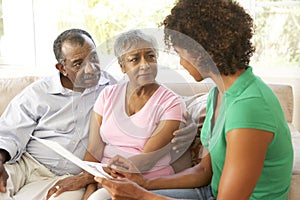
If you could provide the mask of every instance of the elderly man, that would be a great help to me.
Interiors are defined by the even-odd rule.
[[[60,34],[54,42],[53,49],[57,62],[56,67],[59,72],[54,76],[42,79],[34,83],[13,99],[1,117],[0,124],[0,199],[44,199],[49,188],[58,180],[70,174],[78,174],[82,170],[72,163],[61,157],[37,141],[31,139],[31,135],[49,140],[58,142],[79,158],[83,158],[87,145],[90,114],[95,101],[99,94],[105,86],[115,83],[115,79],[104,71],[100,71],[100,67],[95,44],[90,34],[83,30],[77,29],[69,29]],[[60,199],[81,199],[84,190],[63,194]]]

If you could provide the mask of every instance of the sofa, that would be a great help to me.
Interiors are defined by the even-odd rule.
[[[292,123],[293,119],[294,102],[293,101],[293,89],[290,85],[282,84],[268,84],[275,93],[279,100],[282,106],[288,124],[289,124],[292,135],[293,144],[294,150],[294,163],[292,179],[291,186],[288,196],[288,200],[295,200],[300,199],[300,134],[294,127]],[[12,98],[16,95],[25,87],[31,83],[39,79],[41,77],[31,76],[23,76],[25,77],[0,78],[0,116]],[[213,85],[212,83],[164,83],[164,85],[172,90],[176,93],[184,97],[192,97],[198,94],[206,94],[210,89]]]

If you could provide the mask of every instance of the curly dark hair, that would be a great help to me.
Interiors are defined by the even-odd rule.
[[[55,40],[53,44],[53,49],[55,56],[56,60],[60,63],[64,61],[64,58],[62,54],[62,43],[66,41],[68,41],[75,44],[80,44],[81,46],[84,44],[85,40],[83,37],[83,35],[85,35],[91,39],[94,44],[96,44],[95,43],[92,37],[87,31],[81,29],[77,29],[73,28],[75,29],[70,29],[66,30],[59,35]]]
[[[176,47],[187,49],[191,55],[199,55],[200,46],[202,46],[212,59],[216,65],[220,73],[224,75],[235,74],[237,70],[247,68],[251,57],[255,49],[251,41],[254,31],[253,21],[252,19],[239,4],[230,0],[179,0],[175,7],[171,9],[171,14],[166,17],[162,24],[164,26],[165,36],[165,42],[167,46],[178,46]],[[187,37],[192,38],[188,41],[182,38]],[[199,63],[201,67],[205,67]]]

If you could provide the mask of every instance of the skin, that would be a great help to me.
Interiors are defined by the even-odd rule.
[[[4,150],[0,150],[0,192],[6,192],[6,188],[7,182],[8,177],[9,177],[4,167],[4,163],[10,159],[10,157],[8,153]]]
[[[56,63],[56,67],[61,73],[61,82],[64,87],[74,91],[83,92],[86,88],[91,87],[97,84],[100,77],[100,66],[97,54],[96,53],[95,46],[93,42],[88,36],[82,35],[85,40],[83,47],[78,44],[73,44],[69,42],[64,42],[62,45],[62,53],[65,60],[64,64],[60,63]],[[0,192],[6,192],[7,179],[9,178],[7,173],[4,167],[4,163],[10,160],[10,156],[7,151],[0,149]]]
[[[63,75],[61,78],[62,85],[66,88],[79,92],[83,92],[85,88],[91,87],[97,84],[99,80],[100,76],[100,65],[96,51],[95,46],[91,39],[86,36],[82,36],[85,38],[85,42],[82,46],[78,44],[74,44],[69,42],[70,41],[65,41],[62,45],[62,53],[65,59],[63,63],[57,63],[56,67]]]
[[[261,130],[248,129],[236,129],[229,131],[226,135],[227,145],[225,162],[220,181],[218,195],[218,200],[243,200],[249,199],[258,181],[262,171],[268,147],[273,138],[273,133]],[[123,158],[119,158],[110,164],[117,175],[117,179],[106,179],[98,177],[95,180],[102,184],[109,192],[113,199],[122,199],[126,198],[128,194],[135,194],[137,198],[130,199],[139,199],[139,197],[151,197],[151,199],[168,199],[166,198],[152,194],[145,190],[179,188],[191,188],[204,186],[209,184],[213,173],[211,166],[210,154],[204,149],[203,158],[199,164],[174,175],[149,179],[144,178],[140,173],[131,174],[119,169],[117,165],[121,163],[128,168],[132,168],[132,164]],[[216,121],[218,114],[218,110],[221,104],[222,95],[237,79],[245,70],[239,70],[236,74],[227,76],[221,75],[222,82],[216,81],[216,85],[219,90],[219,95],[217,103],[214,121]],[[180,62],[183,66],[197,81],[202,81],[200,72],[191,68],[191,62],[187,62],[188,55],[186,50],[175,47],[180,57]],[[217,80],[216,77],[207,75],[214,80]]]
[[[127,86],[126,95],[126,111],[128,116],[130,116],[141,110],[148,100],[159,87],[155,80],[157,73],[157,65],[156,54],[153,48],[144,48],[140,49],[136,49],[127,53],[122,56],[123,60],[119,62],[122,72],[127,74],[130,80]],[[160,149],[170,143],[174,136],[173,132],[179,129],[180,121],[172,120],[162,120],[158,125],[149,139],[146,143],[142,152],[146,154]],[[49,190],[46,199],[49,199],[51,195],[57,196],[66,191],[77,190],[87,186],[86,193],[83,199],[85,199],[98,188],[95,183],[94,177],[86,172],[81,173],[81,174],[66,178],[59,181],[55,184],[61,187],[57,190],[54,186]],[[88,161],[97,162],[102,159],[103,152],[105,145],[100,135],[100,127],[102,123],[102,117],[93,111],[91,118],[88,150],[85,155],[84,160]],[[136,164],[144,162],[135,157],[133,159]],[[147,168],[142,170],[148,170]]]

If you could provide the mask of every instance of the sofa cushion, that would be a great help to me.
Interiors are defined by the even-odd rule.
[[[294,151],[294,161],[293,170],[293,174],[297,174],[300,175],[300,133],[298,131],[294,130],[291,131],[293,147]]]
[[[19,93],[27,86],[36,80],[39,79],[38,77],[30,76],[26,77],[8,78],[1,78],[0,81],[0,92],[1,96],[0,101],[0,114],[1,116],[3,112],[7,106],[11,99]]]
[[[288,123],[292,123],[293,117],[294,102],[293,101],[293,91],[292,86],[288,85],[280,84],[269,84],[270,87],[273,91],[277,97],[283,109],[286,119]]]

